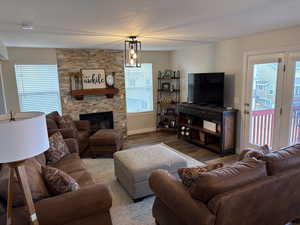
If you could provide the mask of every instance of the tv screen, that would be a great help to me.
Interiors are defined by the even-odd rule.
[[[195,104],[202,105],[211,105],[216,106],[223,107],[224,101],[224,73],[190,73],[188,76],[188,101]]]

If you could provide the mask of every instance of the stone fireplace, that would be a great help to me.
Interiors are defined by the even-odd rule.
[[[86,120],[90,121],[92,133],[93,132],[94,134],[97,130],[102,129],[114,129],[113,112],[111,111],[107,112],[92,113],[84,114],[80,114],[80,120]]]
[[[127,133],[127,124],[125,94],[125,88],[123,56],[123,52],[114,50],[92,49],[56,49],[59,77],[62,108],[63,114],[71,115],[75,119],[79,119],[81,114],[91,114],[105,112],[112,112],[113,128],[122,131],[125,137]],[[104,95],[86,95],[83,100],[77,100],[70,95],[70,72],[78,72],[82,69],[104,69],[106,73],[115,72],[115,88],[119,88],[119,93],[112,98],[108,98]]]

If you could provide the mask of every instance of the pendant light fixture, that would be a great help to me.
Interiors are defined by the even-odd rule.
[[[125,41],[125,55],[124,53],[125,59],[125,67],[141,67],[141,41],[139,41],[137,40],[137,36],[129,36],[128,38],[130,39],[126,40]]]

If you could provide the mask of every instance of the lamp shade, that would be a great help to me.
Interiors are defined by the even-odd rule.
[[[14,116],[15,121],[11,120],[11,116],[8,114],[4,115],[0,115],[0,163],[7,163],[19,161],[27,159],[38,155],[46,151],[49,147],[48,135],[46,123],[45,114],[38,112],[28,112],[24,113],[16,113]]]

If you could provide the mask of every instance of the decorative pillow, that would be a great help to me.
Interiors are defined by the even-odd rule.
[[[57,162],[67,155],[71,153],[70,152],[67,145],[64,140],[63,137],[60,132],[56,132],[49,138],[49,142],[50,148],[45,152],[47,163],[48,164],[52,164]]]
[[[270,153],[270,149],[269,149],[268,145],[262,145],[264,146],[259,146],[258,149],[246,149],[242,150],[241,154],[239,156],[239,161],[242,161],[244,159],[251,158],[255,158],[260,160],[261,159],[265,156],[263,155]]]
[[[68,192],[79,190],[79,184],[70,176],[61,170],[58,169],[53,167],[48,166],[44,166],[43,165],[42,170],[43,177],[51,194],[55,195],[59,195]]]
[[[76,125],[73,120],[69,115],[65,115],[65,116],[60,117],[60,119],[58,123],[59,123],[59,128],[61,129],[68,128],[75,129],[73,130],[78,131]]]
[[[25,168],[29,185],[31,192],[33,200],[33,201],[37,201],[50,196],[46,186],[43,179],[42,174],[41,165],[33,158],[25,161]],[[20,187],[19,183],[15,173],[15,175],[12,181],[13,201],[13,206],[15,207],[19,207],[25,205],[23,192]],[[9,173],[9,167],[6,165],[4,165],[0,173],[0,196],[3,200],[7,201],[7,195],[8,191],[7,189],[8,185]]]
[[[193,183],[189,189],[188,189],[192,197],[196,199],[206,203],[216,195],[222,193],[232,190],[235,188],[248,184],[267,176],[266,165],[264,161],[253,159],[249,159],[237,162],[230,166],[225,167],[215,170],[201,173],[197,179]]]
[[[200,166],[188,168],[182,168],[178,169],[178,174],[182,181],[185,186],[190,187],[195,180],[199,177],[201,173],[210,171],[223,167],[223,163],[215,163],[217,164],[212,164],[205,166]]]

